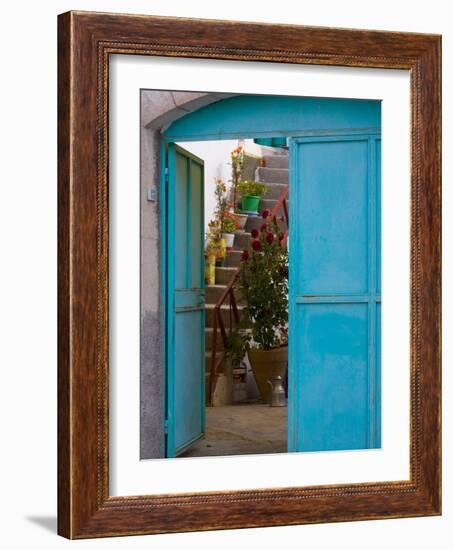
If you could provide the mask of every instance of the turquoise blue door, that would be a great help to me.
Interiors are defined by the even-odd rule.
[[[167,371],[166,387],[167,391],[166,408],[167,427],[166,450],[166,457],[175,457],[204,435],[205,427],[204,406],[205,408],[204,295],[204,170],[203,161],[171,142],[168,147],[167,167],[168,171],[167,192],[167,293],[167,329],[166,333]]]
[[[290,284],[289,307],[289,370],[288,451],[350,450],[380,447],[380,170],[380,134],[315,136],[290,138],[290,199],[289,276]]]

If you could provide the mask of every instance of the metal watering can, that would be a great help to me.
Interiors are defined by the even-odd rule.
[[[271,388],[269,405],[275,407],[286,407],[286,400],[285,391],[283,387],[283,382],[281,376],[276,376],[272,381],[270,380],[267,381]]]

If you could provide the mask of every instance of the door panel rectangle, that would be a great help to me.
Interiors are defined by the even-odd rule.
[[[204,318],[201,309],[197,311],[188,311],[177,314],[175,318],[175,340],[178,344],[175,349],[175,370],[176,374],[174,382],[174,412],[175,454],[177,454],[200,436],[200,426],[202,422],[202,411],[200,406],[191,406],[189,405],[202,403],[204,399],[200,365],[204,365],[204,355],[203,342],[200,337],[200,328],[203,324]]]
[[[296,347],[295,383],[294,396],[298,404],[298,417],[300,428],[296,434],[296,448],[306,451],[337,450],[368,448],[368,335],[367,331],[368,304],[315,304],[298,305],[295,322],[298,336]]]
[[[203,179],[202,175],[203,167],[194,162],[190,162],[190,203],[196,205],[201,205],[201,208],[191,209],[190,214],[190,239],[188,243],[188,249],[192,258],[200,260],[201,261],[191,261],[190,266],[190,287],[201,287],[203,283],[204,273],[202,260],[204,255],[204,227],[203,223],[204,219],[203,213],[204,213]]]
[[[296,276],[296,292],[300,294],[365,293],[368,288],[368,251],[367,247],[368,219],[368,146],[366,140],[343,141],[302,142],[297,149],[298,180],[300,185],[296,207],[292,220],[300,226],[299,234],[304,241],[297,240],[292,252],[298,257],[298,267],[295,272]]]
[[[188,268],[187,270],[188,254],[187,243],[188,237],[187,232],[189,209],[187,193],[188,193],[188,188],[187,159],[177,151],[175,162],[175,210],[174,215],[175,225],[174,229],[175,233],[175,288],[183,288],[187,285],[188,279]]]

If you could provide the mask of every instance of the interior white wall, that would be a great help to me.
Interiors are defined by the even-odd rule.
[[[205,231],[209,222],[213,216],[216,204],[214,192],[215,186],[215,179],[220,178],[229,186],[232,184],[229,181],[231,177],[230,152],[238,146],[238,140],[219,140],[215,141],[204,141],[178,142],[177,144],[203,160],[205,169],[205,189],[204,200],[205,222]]]
[[[255,143],[251,138],[244,140],[228,140],[206,141],[177,142],[177,144],[203,160],[205,168],[205,201],[204,205],[205,219],[205,231],[207,230],[208,224],[213,217],[216,206],[214,192],[215,179],[220,178],[226,183],[228,187],[231,186],[231,175],[230,152],[239,145],[243,146],[248,153],[258,156],[261,156],[261,147]]]

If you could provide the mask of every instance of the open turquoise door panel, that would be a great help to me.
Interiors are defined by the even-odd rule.
[[[304,451],[350,450],[380,447],[380,171],[380,137],[378,133],[290,138],[290,192],[289,283],[289,342],[288,451]]]
[[[167,184],[167,279],[166,298],[167,302],[166,351],[167,372],[166,385],[166,422],[167,426],[166,447],[166,457],[176,457],[205,434],[205,347],[204,343],[205,325],[204,302],[204,168],[203,161],[175,144],[171,143],[168,147],[167,166],[168,173]]]

